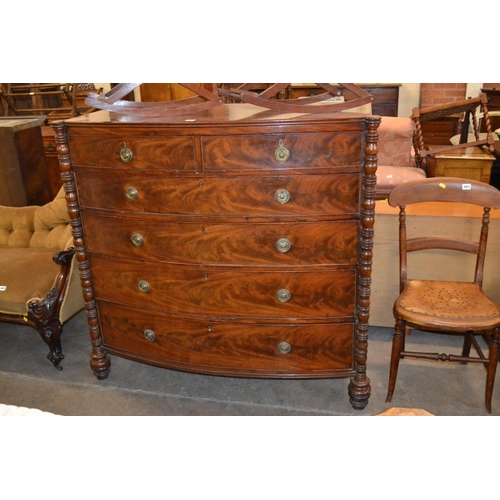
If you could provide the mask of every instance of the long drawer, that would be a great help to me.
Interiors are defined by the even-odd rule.
[[[97,298],[121,303],[185,314],[248,318],[330,318],[353,317],[355,300],[355,269],[328,271],[275,271],[229,267],[174,265],[128,259],[89,253],[90,266],[94,291]]]
[[[82,218],[85,230],[87,249],[91,252],[112,254],[117,256],[188,264],[266,266],[313,265],[355,265],[357,257],[358,220],[328,222],[282,223],[236,223],[218,224],[209,219],[196,222],[174,222],[160,218],[107,216],[84,212]]]
[[[176,318],[164,313],[123,306],[99,301],[98,306],[104,345],[107,349],[137,360],[144,359],[151,363],[166,367],[206,373],[260,376],[280,375],[317,377],[342,375],[353,368],[353,323],[346,323],[313,325],[282,324],[248,324],[231,321],[201,321]]]
[[[322,175],[215,177],[206,177],[200,176],[175,178],[129,171],[112,171],[104,169],[79,168],[75,168],[79,202],[82,208],[88,207],[124,211],[193,216],[261,216],[274,217],[278,216],[359,215],[360,176],[354,172],[335,175]]]

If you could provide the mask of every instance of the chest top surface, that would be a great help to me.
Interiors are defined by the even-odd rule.
[[[363,121],[366,115],[348,112],[341,112],[315,115],[310,113],[283,113],[265,109],[249,104],[225,104],[212,109],[190,115],[151,117],[130,116],[106,111],[99,111],[72,118],[65,121],[68,125],[109,125],[114,126],[132,124],[137,126],[146,125],[175,125],[180,126],[203,125],[254,125],[258,124],[265,125],[283,125],[296,123],[323,124],[335,122],[342,122],[344,126],[350,122],[354,123]]]

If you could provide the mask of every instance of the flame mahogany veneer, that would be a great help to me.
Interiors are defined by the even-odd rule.
[[[66,191],[92,345],[90,366],[97,377],[104,380],[110,372],[110,354],[167,368],[207,374],[243,377],[303,378],[350,378],[348,393],[353,408],[364,409],[371,392],[366,370],[371,274],[378,117],[347,113],[286,115],[245,104],[225,104],[196,115],[156,118],[138,118],[101,111],[55,124],[60,166]]]

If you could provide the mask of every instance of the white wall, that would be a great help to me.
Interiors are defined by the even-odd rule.
[[[483,84],[481,83],[467,83],[466,94],[466,98],[474,97],[478,97],[480,93],[483,86]]]
[[[420,97],[420,83],[403,83],[399,90],[398,116],[403,117],[410,117],[414,107],[419,107]]]

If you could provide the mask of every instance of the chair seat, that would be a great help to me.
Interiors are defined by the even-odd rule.
[[[378,200],[382,197],[388,197],[394,188],[398,185],[409,182],[426,178],[426,174],[422,169],[415,167],[387,166],[383,165],[379,165],[376,174],[377,179],[376,186],[376,193]]]
[[[433,327],[446,327],[451,331],[486,330],[500,326],[500,307],[497,303],[486,296],[477,284],[466,282],[454,282],[423,280],[408,280],[404,289],[394,305],[396,313],[407,321]]]
[[[41,299],[47,296],[54,283],[59,267],[52,259],[55,253],[54,249],[14,247],[0,247],[0,285],[6,286],[4,290],[0,292],[0,313],[23,315],[27,313],[27,302],[33,299]]]

